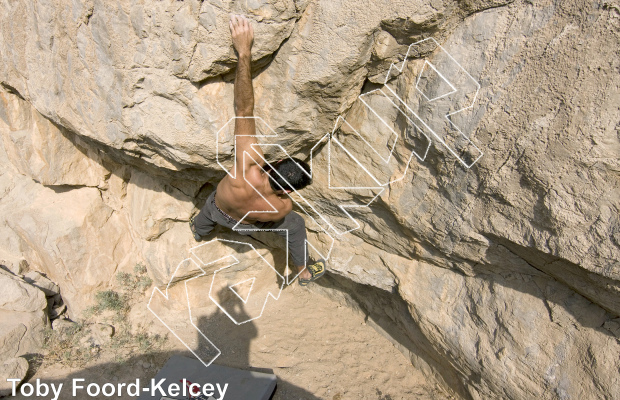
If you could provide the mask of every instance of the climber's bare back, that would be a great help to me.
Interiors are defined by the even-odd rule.
[[[276,221],[281,219],[292,210],[292,201],[285,195],[279,195],[273,192],[270,188],[267,176],[256,164],[246,171],[246,177],[247,181],[241,176],[236,176],[236,180],[227,175],[218,185],[215,198],[216,205],[223,211],[235,219],[240,220],[249,213],[242,223],[254,223],[258,221]],[[269,211],[267,212],[251,212],[253,211]]]
[[[235,219],[240,220],[245,217],[241,223],[254,223],[258,221],[277,221],[281,219],[292,210],[292,203],[289,197],[282,191],[274,192],[269,183],[268,176],[257,163],[264,164],[262,151],[259,146],[251,146],[257,143],[255,121],[253,117],[254,99],[250,70],[251,56],[251,49],[253,41],[253,28],[247,19],[241,16],[232,16],[230,23],[231,34],[234,47],[239,57],[235,79],[234,89],[235,121],[235,164],[232,169],[231,173],[234,178],[228,175],[218,184],[215,199],[217,207]]]

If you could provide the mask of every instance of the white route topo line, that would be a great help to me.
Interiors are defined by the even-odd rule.
[[[334,236],[341,236],[361,227],[359,222],[348,213],[347,208],[369,207],[383,192],[388,184],[404,179],[414,154],[421,161],[425,160],[432,141],[428,133],[454,155],[465,168],[470,169],[484,154],[451,120],[451,116],[472,108],[478,96],[480,84],[432,37],[414,43],[410,45],[400,66],[395,63],[391,63],[384,82],[384,87],[362,94],[358,98],[375,117],[391,132],[390,136],[394,141],[390,147],[388,157],[383,157],[377,149],[340,115],[337,119],[332,132],[325,135],[311,148],[309,161],[311,178],[316,173],[312,163],[318,148],[323,142],[327,141],[327,177],[329,189],[378,190],[377,194],[365,204],[359,205],[343,204],[337,205],[356,226],[351,229],[339,231],[332,222],[298,192],[294,190],[300,201],[289,195],[291,199],[306,216],[312,220],[329,239],[327,254],[323,254],[310,242],[306,240],[305,251],[310,247],[325,260],[329,260],[335,241]],[[147,307],[205,366],[209,365],[222,353],[192,321],[190,298],[187,284],[193,280],[207,275],[203,267],[231,258],[233,262],[213,272],[213,276],[208,296],[235,324],[239,325],[261,317],[270,297],[278,301],[285,282],[288,286],[299,276],[300,272],[290,279],[288,233],[286,229],[286,277],[282,276],[250,243],[217,238],[190,249],[190,253],[200,261],[201,265],[191,258],[183,260],[177,267],[171,277],[165,294],[155,287]],[[241,263],[234,255],[225,256],[213,261],[203,260],[195,253],[197,249],[216,242],[233,243],[250,246],[260,259],[270,267],[282,281],[276,296],[268,289],[259,315],[239,322],[212,294],[218,273]],[[464,99],[474,91],[473,98],[469,104],[454,111],[445,113],[442,117],[479,155],[470,162],[463,159],[432,126],[432,121],[426,120],[412,109],[388,84],[393,71],[402,73],[412,51],[421,54],[415,47],[432,42],[456,68],[458,74],[464,74],[467,82],[461,85],[450,81],[443,70],[426,59],[415,83],[415,88],[428,103],[440,104],[440,99],[445,101],[444,107]],[[368,169],[362,162],[337,139],[335,133],[345,123],[356,136],[366,143],[378,157],[379,162],[388,166],[394,162],[397,142],[406,140],[387,123],[366,99],[370,96],[381,93],[408,122],[416,128],[428,142],[423,152],[411,151],[401,177],[382,183]],[[185,281],[185,293],[190,323],[199,334],[195,339],[181,338],[151,307],[157,291],[166,301],[170,300],[168,290],[182,264],[191,261],[203,273]],[[331,178],[332,166],[332,142],[346,153],[372,180],[377,186],[332,186]],[[270,134],[242,135],[234,135],[235,147],[237,136],[246,136],[268,138],[277,138],[277,134],[261,117],[233,117],[216,132],[216,159],[218,164],[232,179],[236,178],[220,161],[220,135],[225,128],[238,118],[251,118],[267,127]],[[451,90],[445,93],[429,98],[420,87],[422,76],[426,70],[432,70]],[[250,297],[257,296],[254,286],[257,278],[253,276],[227,286],[246,306]],[[258,210],[249,212],[233,227],[233,231],[283,231],[280,229],[254,229],[238,227],[248,214],[254,212],[277,213],[277,209],[247,180],[244,170],[244,179],[274,209],[269,211]],[[191,347],[199,347],[202,337],[217,353],[207,361]],[[245,299],[233,288],[248,281],[252,282]],[[286,157],[292,158],[280,144],[252,144],[252,149],[256,146],[274,146],[284,153]],[[242,157],[248,157],[265,172],[264,168],[245,150]],[[308,212],[310,210],[326,224],[327,230]],[[264,155],[261,160],[271,167]],[[451,98],[452,95],[462,95],[462,98]],[[233,166],[236,162],[236,151],[233,157]],[[467,84],[474,86],[467,92]],[[276,170],[272,170],[288,183]]]

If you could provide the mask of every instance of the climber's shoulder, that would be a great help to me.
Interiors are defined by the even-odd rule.
[[[266,177],[263,167],[253,162],[253,163],[241,168],[236,164],[230,171],[231,175],[226,175],[223,179],[224,184],[240,188],[244,188],[248,186],[261,187],[266,183]]]
[[[262,193],[266,183],[266,178],[263,173],[263,171],[256,164],[255,167],[251,168],[244,173],[235,175],[234,177],[227,175],[220,181],[217,187],[218,193],[225,192],[229,198],[241,201],[246,201],[257,196],[258,195],[257,190]]]

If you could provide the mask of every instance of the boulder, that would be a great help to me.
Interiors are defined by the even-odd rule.
[[[22,357],[15,358],[12,358],[5,361],[0,361],[0,397],[9,396],[12,392],[14,382],[7,382],[7,379],[17,379],[20,381],[14,384],[18,385],[26,376],[29,366],[28,361]]]
[[[86,328],[86,332],[85,336],[80,340],[81,344],[90,346],[91,347],[99,347],[109,342],[114,333],[114,327],[110,325],[106,324],[99,323],[89,324]]]
[[[71,335],[80,326],[75,322],[71,321],[67,319],[63,319],[59,318],[52,321],[52,329],[60,335],[62,336]]]
[[[27,354],[35,354],[40,352],[44,340],[45,330],[49,326],[49,321],[44,311],[30,312],[20,312],[0,310],[0,321],[3,321],[0,325],[0,361]]]
[[[35,271],[30,271],[24,275],[24,280],[34,286],[38,288],[48,297],[54,296],[60,293],[57,285],[44,275],[39,272]]]
[[[248,14],[256,28],[254,79],[256,115],[261,117],[259,133],[277,134],[261,142],[282,145],[290,154],[313,160],[313,184],[301,193],[338,230],[328,266],[332,280],[322,290],[353,302],[429,376],[463,398],[612,398],[619,392],[620,236],[618,109],[618,7],[584,0],[551,2],[350,0],[214,2],[78,2],[66,0],[15,1],[0,4],[0,63],[2,148],[0,152],[0,240],[8,251],[36,266],[60,286],[72,317],[82,312],[96,291],[109,286],[113,275],[143,261],[157,285],[165,284],[194,243],[186,221],[202,204],[205,192],[224,175],[218,161],[230,166],[233,131],[224,125],[234,116],[232,74],[236,64],[225,22],[228,11]],[[309,237],[324,252],[332,244],[311,227]],[[410,44],[432,36],[437,44],[417,47],[402,64]],[[472,164],[472,147],[458,147],[469,141],[485,154]],[[463,91],[463,70],[476,82]],[[386,83],[408,108],[385,92]],[[25,265],[16,260],[9,268],[19,272]],[[411,124],[412,111],[426,124]],[[452,97],[450,79],[460,87]],[[434,92],[440,102],[426,102]],[[318,142],[332,138],[331,147]]]
[[[0,268],[5,267],[5,269],[11,272],[15,275],[20,275],[24,273],[28,268],[29,264],[25,258],[21,256],[17,256],[0,249]]]
[[[44,310],[47,306],[44,293],[42,291],[9,272],[0,269],[0,290],[3,294],[0,300],[0,309],[9,311],[34,312]]]
[[[27,179],[15,177],[15,189],[0,201],[0,208],[7,217],[6,222],[9,228],[16,234],[27,259],[34,260],[41,270],[51,281],[59,283],[64,302],[78,314],[89,305],[84,296],[93,297],[97,289],[111,280],[113,273],[119,266],[135,266],[135,253],[131,251],[132,243],[124,218],[119,215],[110,207],[103,203],[100,192],[97,188],[80,187],[73,190],[56,192]],[[40,292],[44,299],[44,294],[32,286],[27,285]]]
[[[19,345],[27,330],[27,327],[22,323],[12,323],[10,324],[4,324],[0,325],[0,360],[7,360],[14,357],[19,350]],[[4,313],[5,317],[6,313]]]
[[[67,307],[64,303],[63,305],[55,307],[53,306],[48,306],[48,315],[50,319],[50,320],[54,320],[58,318],[62,315],[67,311]]]

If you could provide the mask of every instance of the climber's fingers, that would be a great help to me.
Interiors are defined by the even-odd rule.
[[[253,31],[250,23],[247,18],[241,15],[231,14],[229,25],[232,33],[234,30],[234,33],[248,31]]]
[[[229,24],[230,29],[233,40],[233,44],[238,51],[240,46],[247,46],[252,47],[254,36],[253,28],[251,23],[245,16],[241,15],[231,14]]]
[[[242,32],[246,30],[248,25],[248,21],[247,20],[244,16],[240,15],[236,15],[237,26]]]
[[[253,35],[253,28],[251,23],[249,19],[244,16],[240,16],[243,25],[242,25],[244,32],[247,32]]]

